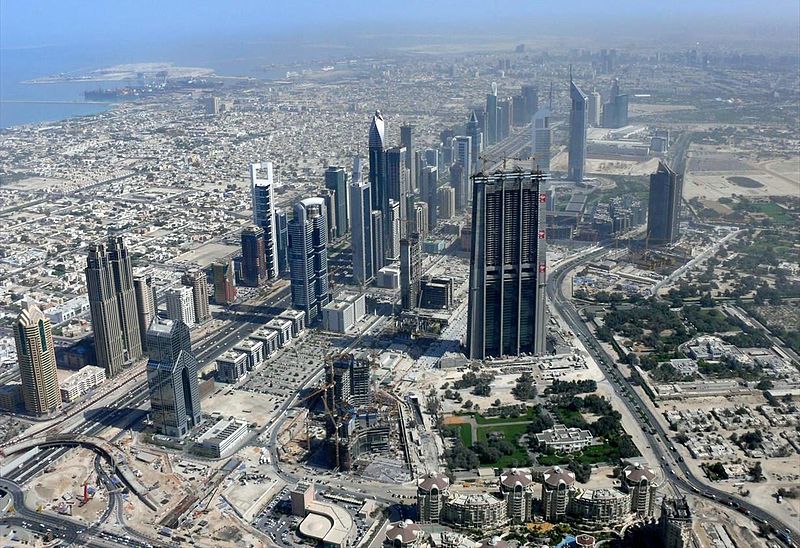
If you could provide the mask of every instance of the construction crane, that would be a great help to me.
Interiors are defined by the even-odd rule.
[[[325,384],[307,396],[298,401],[298,404],[314,398],[319,395],[323,394],[322,400],[326,415],[330,420],[334,430],[335,463],[336,465],[335,470],[340,469],[340,459],[339,430],[341,425],[338,415],[330,407],[328,400],[328,390],[335,389],[335,377],[333,373],[333,365],[334,361],[333,356],[329,355],[325,358],[326,365],[329,369],[331,382]],[[307,425],[306,433],[307,447],[310,451],[310,436]]]

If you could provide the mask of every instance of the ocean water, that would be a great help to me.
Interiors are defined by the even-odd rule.
[[[108,105],[71,103],[83,101],[83,92],[90,89],[123,87],[131,82],[87,82],[44,84],[25,84],[26,80],[65,73],[82,72],[124,63],[171,62],[179,66],[191,66],[211,68],[220,76],[242,76],[266,79],[282,78],[288,65],[295,63],[307,63],[311,66],[320,65],[353,55],[353,49],[344,45],[306,44],[295,41],[259,39],[250,40],[189,42],[173,44],[155,42],[147,45],[129,46],[73,46],[51,45],[30,48],[0,49],[0,129],[25,124],[56,121],[76,116],[96,113],[108,109]]]

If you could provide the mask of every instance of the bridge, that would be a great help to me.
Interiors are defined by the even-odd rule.
[[[89,449],[103,457],[111,466],[113,471],[129,489],[146,505],[155,511],[158,507],[149,494],[148,490],[138,479],[122,454],[110,443],[105,439],[93,436],[68,434],[52,434],[44,436],[35,437],[2,447],[0,451],[0,456],[5,457],[13,454],[27,451],[34,448],[65,447],[81,447]]]

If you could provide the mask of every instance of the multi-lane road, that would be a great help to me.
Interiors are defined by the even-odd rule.
[[[574,260],[562,263],[552,274],[548,281],[547,292],[548,299],[572,330],[585,344],[587,350],[601,367],[618,397],[641,422],[644,433],[653,450],[667,470],[667,477],[678,489],[701,496],[736,509],[757,523],[768,526],[785,545],[793,546],[791,539],[800,537],[795,523],[793,529],[770,513],[750,502],[710,486],[695,475],[677,452],[668,432],[663,428],[650,407],[615,366],[615,358],[609,355],[580,318],[577,310],[569,299],[563,293],[563,283],[568,273],[587,262],[596,259],[605,253],[606,249],[601,248],[590,252]]]

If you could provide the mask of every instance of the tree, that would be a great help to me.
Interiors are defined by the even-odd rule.
[[[534,380],[531,374],[526,372],[521,375],[516,381],[516,385],[512,390],[512,394],[518,399],[524,401],[534,399],[538,394],[537,389],[533,381]]]
[[[468,410],[473,408],[473,404],[472,400],[467,400],[463,405],[464,408],[468,409]]]
[[[591,476],[591,465],[579,462],[575,460],[571,460],[568,465],[569,470],[571,470],[575,475],[575,479],[580,483],[587,483]]]

